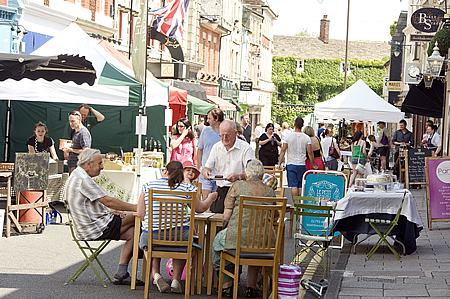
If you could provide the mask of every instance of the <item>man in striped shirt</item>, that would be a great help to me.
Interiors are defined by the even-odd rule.
[[[122,211],[128,211],[135,212],[137,209],[137,205],[124,202],[118,199],[109,196],[101,190],[92,178],[98,175],[103,168],[101,155],[99,150],[87,148],[82,151],[78,158],[78,166],[72,173],[67,182],[65,189],[65,194],[76,233],[79,239],[86,240],[100,240],[109,239],[126,241],[121,252],[118,270],[114,277],[114,284],[130,284],[131,280],[128,270],[128,264],[132,256],[132,251],[134,231],[134,217],[132,213],[126,213]],[[140,280],[137,284],[144,285]],[[115,211],[110,212],[107,207]]]

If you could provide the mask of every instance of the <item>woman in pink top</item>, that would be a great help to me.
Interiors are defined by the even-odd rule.
[[[191,122],[186,118],[182,118],[177,121],[174,135],[170,144],[172,151],[170,161],[179,161],[182,163],[188,161],[195,165],[197,159],[196,156],[196,143],[194,138],[194,134],[191,127]]]

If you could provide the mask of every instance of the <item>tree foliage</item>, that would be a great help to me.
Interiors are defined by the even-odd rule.
[[[395,22],[391,25],[390,26],[390,34],[392,38],[394,35],[395,31],[398,21],[393,21]]]
[[[311,108],[304,106],[304,107],[281,105],[276,106],[275,104],[290,104],[313,105],[319,102],[328,100],[342,92],[344,89],[344,74],[340,72],[340,68],[341,60],[313,59],[304,59],[304,72],[297,72],[297,58],[291,57],[273,57],[272,79],[273,83],[278,87],[278,98],[275,92],[272,103],[272,120],[277,123],[288,122],[292,126],[297,116],[304,116],[310,113]],[[375,61],[355,59],[349,62],[351,73],[347,77],[347,89],[359,79],[361,79],[381,97],[383,89],[383,77],[385,73],[384,63],[390,58],[386,57],[379,61]]]
[[[316,32],[312,32],[310,33],[307,28],[301,28],[299,32],[294,35],[297,36],[301,36],[314,37],[318,37],[318,34]]]
[[[449,48],[450,48],[450,30],[444,28],[436,32],[436,33],[429,43],[427,52],[428,56],[431,56],[436,42],[438,43],[439,51],[440,55],[444,57],[447,53]]]

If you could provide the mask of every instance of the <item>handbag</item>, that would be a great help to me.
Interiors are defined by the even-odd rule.
[[[299,266],[291,264],[292,265],[284,265],[286,264],[280,266],[278,280],[278,298],[283,299],[294,299],[298,298],[301,276],[301,270]]]
[[[339,154],[334,146],[334,142],[332,138],[331,144],[329,148],[328,155],[329,156],[336,159],[339,159]]]

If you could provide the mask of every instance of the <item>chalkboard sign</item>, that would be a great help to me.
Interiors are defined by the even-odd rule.
[[[419,148],[411,148],[406,151],[405,162],[405,174],[406,188],[408,188],[410,184],[426,184],[425,161],[425,157],[432,157],[433,151],[429,149]]]
[[[432,222],[448,222],[450,218],[450,157],[426,157],[426,172],[427,194],[427,206],[428,226],[431,231],[432,228]]]

